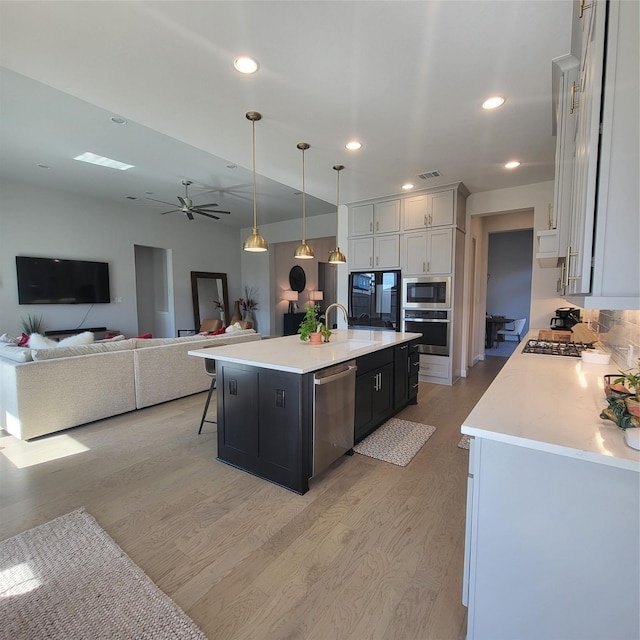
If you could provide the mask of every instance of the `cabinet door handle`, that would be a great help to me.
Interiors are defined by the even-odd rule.
[[[579,105],[576,94],[580,91],[579,90],[575,81],[573,81],[571,86],[570,93],[570,114],[573,114],[575,110]]]
[[[425,272],[426,270],[426,263],[427,262],[423,261],[423,266],[422,271]]]
[[[379,263],[379,256],[377,256],[376,259],[376,264],[378,267]]]
[[[374,266],[372,264],[372,258],[370,255],[369,264],[370,266]]]
[[[427,261],[427,272],[431,271],[430,270],[430,261]]]
[[[427,214],[424,214],[424,225],[425,227],[428,226],[428,221]]]
[[[376,231],[379,231],[379,221],[376,221]]]
[[[373,222],[370,222],[370,232],[373,232]]]

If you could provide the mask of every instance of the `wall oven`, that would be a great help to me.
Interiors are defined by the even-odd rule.
[[[451,333],[451,310],[427,309],[403,309],[402,318],[402,331],[420,333],[421,335],[418,346],[419,353],[446,356],[450,355]]]
[[[451,277],[434,277],[420,276],[418,277],[405,277],[402,281],[402,307],[405,309],[422,309],[426,308],[431,309],[446,309],[450,308],[451,286]]]

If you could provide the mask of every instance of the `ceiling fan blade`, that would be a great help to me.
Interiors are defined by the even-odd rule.
[[[177,196],[177,198],[181,205],[185,206],[189,206],[188,205],[186,201],[183,197],[179,196]]]
[[[200,215],[204,216],[218,220],[220,219],[218,216],[210,214],[210,213],[203,212],[196,209],[194,209],[194,212]]]
[[[171,206],[175,206],[174,203],[163,201],[152,198],[147,197],[146,199],[150,200],[164,204]]]
[[[207,214],[228,214],[232,213],[230,211],[210,210],[204,210],[200,208],[202,207],[193,207],[192,210],[198,213]]]
[[[210,203],[206,204],[201,204],[193,205],[198,208],[213,207],[217,207],[220,205],[217,203]]]
[[[191,211],[190,210],[185,212],[189,220],[194,220],[194,217]]]
[[[177,212],[181,210],[179,209],[173,209],[173,210],[162,212],[161,215],[165,215],[171,213]]]

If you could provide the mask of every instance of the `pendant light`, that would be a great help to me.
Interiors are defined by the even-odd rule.
[[[306,204],[305,181],[305,162],[304,158],[306,150],[310,148],[309,143],[300,142],[296,147],[302,151],[302,221],[303,225],[302,230],[302,242],[296,249],[294,255],[295,259],[314,259],[314,253],[310,246],[306,243]]]
[[[332,264],[343,264],[347,262],[346,256],[341,252],[338,245],[339,217],[340,195],[340,171],[346,168],[342,165],[334,165],[333,168],[337,173],[337,177],[336,220],[336,247],[331,253],[330,251],[328,262]]]
[[[263,252],[268,250],[268,244],[264,238],[259,234],[257,226],[256,201],[256,167],[255,134],[255,122],[260,120],[262,117],[260,113],[253,111],[246,112],[246,118],[252,122],[252,146],[253,168],[253,228],[252,235],[246,239],[243,245],[243,250],[253,252]]]

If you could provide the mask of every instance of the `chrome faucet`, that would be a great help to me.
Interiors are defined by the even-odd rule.
[[[347,310],[344,305],[336,302],[331,304],[326,308],[324,315],[325,315],[325,321],[328,319],[328,315],[330,310],[334,307],[339,308],[342,310],[344,317],[345,322],[348,326],[348,314]]]

